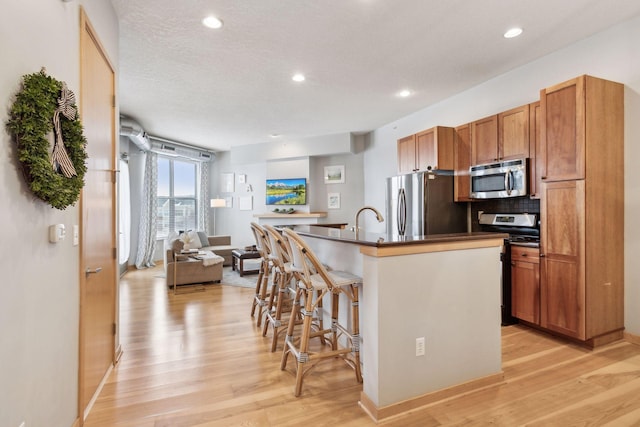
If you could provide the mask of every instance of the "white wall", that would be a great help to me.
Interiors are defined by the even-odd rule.
[[[210,231],[213,232],[213,218],[215,214],[217,234],[228,234],[232,236],[232,244],[241,247],[256,243],[250,229],[250,223],[259,220],[253,215],[272,211],[272,207],[265,204],[266,193],[265,180],[272,178],[307,178],[308,196],[307,204],[297,209],[302,212],[327,212],[327,217],[320,220],[325,223],[347,222],[353,225],[355,212],[363,205],[364,193],[363,154],[361,149],[358,154],[340,154],[317,157],[309,157],[294,159],[275,160],[252,164],[232,163],[232,155],[228,152],[217,153],[216,158],[211,167],[210,186],[210,197],[233,197],[233,204],[232,208],[215,208],[210,213]],[[345,165],[345,184],[324,184],[324,166]],[[220,180],[221,173],[235,173],[235,192],[225,193],[221,191]],[[327,209],[327,195],[331,192],[338,192],[341,196],[341,209]],[[239,197],[253,196],[253,211],[239,211]],[[238,183],[238,174],[245,174],[248,181],[244,184]],[[364,142],[358,141],[356,145],[362,148]],[[252,191],[246,191],[249,184]]]
[[[7,113],[20,87],[22,75],[38,72],[43,67],[56,79],[67,82],[69,88],[79,95],[79,6],[83,5],[114,66],[118,65],[118,26],[114,10],[108,0],[88,0],[68,3],[48,0],[22,0],[3,3],[0,18],[0,51],[3,57],[0,72],[0,93],[2,107],[0,111],[0,200],[4,201],[0,214],[0,223],[4,224],[0,260],[1,281],[0,314],[0,426],[14,427],[25,421],[27,426],[72,426],[77,414],[79,283],[79,247],[73,246],[70,238],[55,245],[48,242],[48,225],[62,223],[69,229],[80,222],[78,204],[60,212],[34,197],[24,182],[13,141],[6,131]]]
[[[640,225],[637,220],[640,216],[640,182],[636,175],[637,166],[640,162],[640,53],[640,16],[629,21],[472,88],[431,107],[422,110],[375,130],[370,136],[370,143],[364,154],[365,202],[379,209],[384,209],[384,176],[394,175],[397,157],[396,150],[396,139],[437,125],[456,126],[514,107],[539,99],[539,90],[543,88],[583,74],[588,74],[626,84],[625,99],[625,323],[628,332],[640,336],[640,270],[636,266],[635,254],[640,253]],[[385,224],[378,225],[373,221],[368,221],[367,226],[383,233]]]

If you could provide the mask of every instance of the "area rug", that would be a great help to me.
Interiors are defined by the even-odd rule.
[[[258,275],[256,274],[245,274],[242,278],[237,271],[233,271],[231,266],[223,267],[223,276],[220,284],[250,288],[255,288]],[[158,278],[165,278],[165,274],[162,270],[152,276]]]
[[[223,267],[223,275],[222,279],[220,283],[226,285],[237,286],[242,287],[251,288],[255,289],[258,274],[243,275],[245,276],[241,277],[237,271],[233,271],[231,267]]]

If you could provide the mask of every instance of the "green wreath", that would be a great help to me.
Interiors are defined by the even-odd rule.
[[[23,86],[10,110],[10,118],[6,126],[14,136],[17,146],[18,158],[22,165],[24,176],[32,192],[55,208],[63,210],[77,201],[84,184],[84,176],[86,172],[86,142],[81,123],[76,112],[73,94],[66,89],[66,84],[46,75],[44,69],[40,72],[23,76]],[[50,144],[47,136],[53,131],[56,138],[53,151],[50,158]],[[59,119],[59,126],[54,126],[54,119]]]

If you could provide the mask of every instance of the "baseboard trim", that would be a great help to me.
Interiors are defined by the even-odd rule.
[[[623,335],[623,339],[626,341],[636,345],[640,345],[640,336],[636,335],[626,332],[624,332]]]
[[[388,421],[392,418],[397,418],[407,414],[415,410],[434,403],[460,396],[483,389],[492,387],[504,383],[504,372],[491,375],[457,385],[425,394],[414,398],[379,408],[375,404],[364,392],[361,392],[359,404],[362,409],[377,423]]]
[[[104,386],[114,367],[114,363],[111,363],[99,384],[94,394],[87,405],[83,412],[83,421],[85,421],[89,414],[98,397]]]

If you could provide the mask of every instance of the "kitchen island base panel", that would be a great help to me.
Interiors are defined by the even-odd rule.
[[[364,296],[361,301],[361,331],[363,338],[364,383],[363,391],[377,407],[381,408],[473,380],[501,373],[500,298],[500,246],[396,256],[374,257],[363,255],[363,280]],[[425,338],[425,356],[416,356],[415,346],[416,338]]]
[[[329,231],[310,226],[299,231],[322,262],[334,268],[351,272],[363,278],[360,306],[361,358],[364,381],[360,406],[375,418],[390,416],[414,405],[423,405],[423,396],[434,397],[436,393],[459,387],[489,386],[482,381],[498,382],[502,374],[501,335],[501,266],[500,255],[505,233],[463,233],[427,236],[411,236],[401,240],[393,236],[357,235],[344,230]],[[416,356],[416,341],[424,339],[425,355]]]

